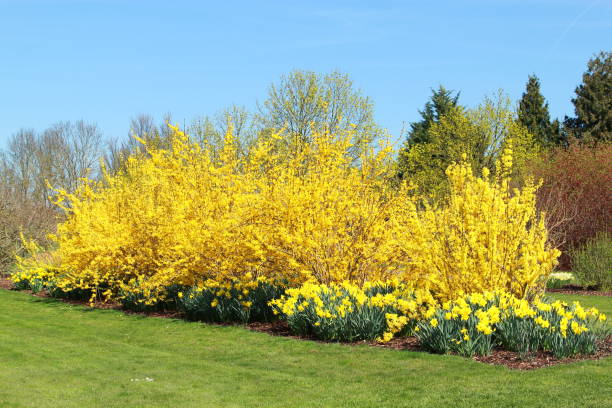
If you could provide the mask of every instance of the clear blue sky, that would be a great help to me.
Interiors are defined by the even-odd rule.
[[[41,130],[57,121],[82,119],[97,123],[108,138],[127,135],[130,117],[147,112],[160,120],[167,111],[179,122],[201,115],[209,115],[234,102],[251,108],[265,97],[268,85],[294,68],[324,72],[336,69],[348,73],[360,89],[374,100],[377,121],[397,136],[404,122],[415,121],[432,88],[439,84],[460,91],[463,104],[476,105],[484,95],[502,88],[515,100],[521,96],[528,74],[538,74],[553,117],[573,114],[571,98],[590,57],[598,51],[612,49],[612,0],[402,1],[215,1],[75,0],[67,1],[0,0],[0,148],[11,134],[23,127]]]

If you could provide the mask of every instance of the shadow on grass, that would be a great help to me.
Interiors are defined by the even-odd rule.
[[[46,307],[53,307],[59,309],[71,309],[86,313],[103,314],[121,314],[137,320],[143,320],[147,318],[164,318],[166,321],[171,322],[185,323],[187,321],[179,317],[158,316],[144,313],[138,313],[117,307],[99,307],[99,305],[92,307],[82,303],[59,298],[34,296],[30,295],[29,298],[25,299],[28,303],[40,304]]]

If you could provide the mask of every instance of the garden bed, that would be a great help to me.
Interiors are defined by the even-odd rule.
[[[7,278],[1,275],[0,276],[0,289],[4,289],[9,290],[13,289],[13,283]]]
[[[562,359],[556,358],[549,352],[538,351],[527,358],[520,358],[519,353],[495,348],[489,356],[473,356],[472,359],[479,362],[492,365],[502,365],[511,369],[524,370],[530,370],[555,365],[587,360],[598,360],[605,357],[612,356],[612,335],[599,343],[597,353],[590,355],[579,355]],[[310,336],[297,336],[291,333],[286,322],[282,321],[277,321],[268,323],[256,322],[246,324],[245,327],[251,330],[275,336],[279,336],[325,343],[325,342]],[[362,345],[398,350],[424,352],[415,337],[396,337],[385,343],[375,342],[365,342],[341,343],[349,346]],[[119,303],[106,303],[98,302],[93,305],[94,308],[119,310],[127,314],[137,314],[152,317],[181,319],[182,315],[175,311],[157,311],[137,312],[124,309]],[[88,302],[81,300],[57,299],[59,301],[80,306],[89,306]],[[12,290],[12,283],[4,278],[0,278],[0,289]],[[550,292],[569,294],[580,294],[585,295],[590,293],[583,291],[577,291],[569,292],[563,289],[558,289]],[[45,292],[33,293],[29,291],[22,291],[37,297],[46,298],[51,297]],[[595,295],[602,296],[610,296],[610,292],[591,292]],[[208,323],[223,325],[237,325],[229,323]]]
[[[595,290],[591,287],[587,287],[578,285],[566,285],[560,288],[550,289],[546,290],[547,293],[559,293],[573,295],[582,295],[605,296],[612,296],[612,292],[608,291],[601,291]]]

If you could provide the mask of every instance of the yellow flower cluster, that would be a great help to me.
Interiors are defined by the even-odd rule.
[[[439,353],[454,352],[468,356],[476,354],[485,355],[489,353],[495,343],[502,345],[505,349],[518,352],[523,355],[539,350],[549,350],[557,357],[564,357],[580,353],[592,354],[596,351],[599,323],[605,321],[606,317],[595,308],[584,309],[577,301],[570,305],[559,301],[548,303],[536,298],[532,303],[506,292],[497,291],[479,293],[463,296],[453,301],[446,301],[439,307],[431,307],[424,315],[415,330],[415,334],[424,348]]]
[[[243,280],[233,279],[230,281],[220,282],[209,279],[196,285],[189,289],[188,294],[185,295],[182,291],[176,294],[181,299],[194,299],[203,293],[208,292],[212,294],[213,298],[210,303],[211,307],[215,307],[224,299],[228,300],[233,299],[237,300],[241,306],[247,309],[251,307],[253,302],[249,300],[249,294],[256,289],[263,283],[267,281],[265,277],[260,277],[255,280]]]
[[[391,340],[395,334],[401,332],[408,323],[408,317],[404,315],[400,316],[395,313],[386,313],[385,316],[387,324],[387,331],[384,332],[382,337],[378,339],[381,342],[387,342]]]
[[[484,293],[477,293],[467,296],[459,298],[453,302],[449,301],[444,302],[441,308],[441,314],[446,321],[453,320],[463,321],[464,322],[469,320],[471,316],[475,317],[477,322],[476,329],[486,335],[490,335],[493,331],[492,325],[500,321],[501,312],[499,308],[491,303],[497,295],[493,292],[486,292]],[[429,315],[434,315],[439,311],[433,308],[428,311]],[[436,328],[437,324],[431,326]]]
[[[576,335],[589,331],[587,321],[598,321],[602,322],[606,320],[606,315],[600,312],[594,307],[587,309],[583,308],[579,302],[574,302],[571,306],[561,301],[556,301],[552,303],[546,303],[537,298],[531,303],[525,299],[518,298],[510,293],[501,291],[489,292],[491,291],[464,296],[454,301],[444,302],[440,308],[430,307],[424,315],[429,319],[428,324],[433,327],[438,327],[438,320],[435,316],[443,316],[444,320],[461,322],[474,321],[476,330],[486,335],[491,335],[494,330],[494,325],[509,318],[532,319],[539,326],[553,331],[558,330],[563,337],[567,336],[568,328]],[[551,320],[556,321],[556,325],[551,324]]]
[[[294,331],[309,335],[311,330],[316,331],[318,337],[330,340],[357,340],[374,339],[385,342],[390,340],[396,334],[404,330],[409,323],[421,318],[435,301],[429,292],[420,289],[414,290],[408,286],[397,281],[366,282],[362,287],[345,281],[338,284],[333,283],[328,285],[308,282],[298,288],[288,289],[285,295],[270,302],[276,313],[284,317]]]
[[[166,150],[148,146],[146,154],[130,156],[122,173],[84,182],[74,194],[58,190],[56,203],[68,214],[55,235],[57,265],[39,260],[22,260],[16,280],[27,280],[34,273],[52,269],[54,282],[60,290],[91,290],[93,296],[115,299],[132,292],[152,303],[162,300],[171,285],[191,286],[210,280],[221,284],[236,279],[246,282],[261,277],[295,288],[306,282],[330,283],[348,281],[360,284],[367,281],[398,279],[413,287],[432,291],[441,300],[456,298],[457,294],[502,289],[521,297],[541,283],[551,271],[559,252],[546,247],[546,230],[535,209],[535,187],[529,185],[521,191],[510,192],[509,181],[475,177],[467,164],[452,165],[447,173],[453,187],[448,204],[440,207],[421,206],[407,192],[410,186],[393,187],[388,178],[393,172],[393,154],[388,144],[365,151],[357,162],[350,154],[352,132],[314,132],[312,140],[289,155],[276,147],[279,134],[263,137],[247,156],[239,155],[230,126],[220,151],[198,144],[174,126],[171,147]]]
[[[481,178],[475,176],[470,167],[464,164],[457,164],[449,167],[446,172],[451,184],[451,191],[447,202],[437,207],[427,206],[425,210],[414,213],[407,223],[406,236],[410,236],[412,252],[412,272],[419,276],[426,276],[432,290],[443,299],[454,299],[459,293],[482,292],[496,290],[504,290],[521,298],[542,291],[547,277],[557,262],[559,251],[548,247],[544,219],[536,211],[535,203],[537,186],[529,183],[521,190],[511,190],[509,179],[504,175],[492,180],[485,171]],[[505,153],[503,163],[511,165],[510,157]],[[500,166],[500,174],[509,173],[505,166]]]

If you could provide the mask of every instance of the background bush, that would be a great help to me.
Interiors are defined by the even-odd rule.
[[[610,200],[610,191],[612,184],[612,143],[602,143],[594,145],[581,144],[576,142],[567,147],[556,147],[543,154],[540,160],[532,164],[532,170],[536,180],[542,179],[543,183],[538,192],[538,209],[546,212],[546,220],[552,244],[560,248],[562,253],[560,269],[571,269],[571,250],[577,248],[602,231],[612,235],[612,200]]]
[[[601,290],[607,291],[612,290],[612,236],[607,233],[598,233],[595,237],[590,239],[583,245],[579,248],[572,251],[571,256],[573,267],[573,271],[582,283],[587,286],[592,285]]]
[[[57,211],[44,205],[38,205],[32,202],[25,200],[21,200],[14,196],[8,189],[4,189],[0,182],[0,276],[9,273],[9,270],[15,262],[15,255],[25,256],[27,252],[23,245],[20,237],[22,233],[26,236],[37,241],[43,245],[51,244],[47,238],[48,233],[54,232],[58,215]]]

